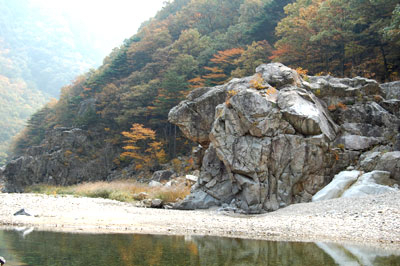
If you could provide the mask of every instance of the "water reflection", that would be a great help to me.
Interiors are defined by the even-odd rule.
[[[365,266],[376,265],[400,265],[399,257],[396,257],[393,253],[389,251],[381,250],[374,248],[363,247],[359,247],[348,245],[342,245],[330,243],[316,243],[316,245],[332,257],[337,265],[342,266],[356,266],[361,265]]]
[[[171,236],[100,234],[73,234],[33,231],[29,228],[29,234],[24,234],[27,230],[13,231],[0,231],[0,255],[7,259],[7,266],[26,265],[72,265],[99,266],[162,265],[295,265],[400,265],[400,255],[376,250],[372,251],[349,246],[342,246],[331,244],[313,243],[277,242],[194,236],[189,237]]]

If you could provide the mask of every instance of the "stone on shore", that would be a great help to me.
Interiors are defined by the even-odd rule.
[[[353,184],[357,181],[362,172],[355,170],[351,171],[343,171],[336,175],[335,176],[331,182],[326,186],[315,194],[312,198],[312,202],[330,199],[337,198],[341,197],[344,192]]]
[[[348,189],[343,193],[341,197],[358,197],[368,195],[374,195],[398,191],[398,189],[389,186],[394,184],[394,181],[390,179],[390,172],[384,171],[378,171],[376,170],[371,172],[364,174],[358,178],[357,182],[356,182]]]

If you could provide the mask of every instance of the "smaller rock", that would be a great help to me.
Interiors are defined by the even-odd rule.
[[[222,206],[222,207],[217,209],[217,212],[225,214],[223,213],[235,213],[240,211],[236,208],[238,207],[232,206]]]
[[[362,172],[354,170],[352,171],[343,171],[336,175],[330,183],[318,192],[312,197],[312,202],[331,199],[335,198],[339,198],[352,184],[356,182],[358,178],[362,173]]]
[[[14,212],[14,216],[23,215],[28,216],[32,216],[32,215],[26,212],[25,209],[22,209],[20,210],[15,213]]]
[[[338,146],[340,145],[344,145],[344,148],[348,150],[353,150],[360,151],[367,150],[381,142],[378,138],[371,137],[367,137],[356,135],[348,135],[340,137],[337,141],[336,141],[334,145]]]
[[[368,152],[362,155],[361,154],[359,166],[362,171],[369,172],[375,170],[387,171],[391,173],[391,178],[400,183],[400,151],[394,151],[392,152]]]
[[[161,187],[162,185],[160,182],[152,180],[149,184],[150,187]]]
[[[145,199],[141,201],[141,206],[139,207],[143,207],[147,208],[151,207],[152,199]]]
[[[390,172],[384,171],[378,171],[376,170],[371,172],[364,174],[360,176],[356,183],[353,184],[349,189],[344,192],[342,196],[343,198],[354,197],[358,197],[366,195],[376,195],[390,192],[394,192],[398,191],[398,190],[389,186],[394,184],[390,177]]]
[[[385,91],[386,95],[386,99],[399,99],[400,101],[400,81],[394,81],[396,82],[392,82],[381,84],[382,89]]]
[[[366,172],[369,172],[373,170],[376,166],[381,156],[381,153],[379,152],[368,152],[361,155],[359,164],[361,169]],[[381,169],[379,170],[383,170],[385,169]]]
[[[257,73],[261,74],[265,82],[275,87],[281,87],[285,85],[291,85],[300,84],[301,80],[299,74],[295,71],[280,63],[272,63],[268,64],[263,64],[257,67],[256,70]]]
[[[165,204],[163,206],[164,209],[173,209],[173,204],[169,203]]]
[[[400,151],[393,151],[395,152],[391,152],[383,153],[375,168],[375,170],[379,170],[388,171],[391,173],[391,178],[395,179],[398,182],[400,182]]]
[[[143,200],[148,198],[148,193],[144,192],[139,192],[141,193],[135,194],[134,193],[133,198],[137,200]]]
[[[152,180],[157,181],[157,182],[169,180],[174,173],[173,171],[169,170],[161,170],[153,173]]]
[[[163,206],[163,200],[159,199],[152,199],[151,202],[151,208],[162,208]]]
[[[182,201],[175,204],[174,205],[174,209],[188,210],[201,209],[207,209],[213,206],[219,206],[221,202],[205,192],[201,190],[198,190],[194,191]]]
[[[193,175],[187,175],[185,176],[186,180],[188,180],[194,182],[194,183],[198,181],[198,177]]]
[[[383,101],[379,103],[381,106],[392,114],[397,115],[395,116],[400,117],[400,98],[399,100],[395,99],[391,99],[389,100]]]
[[[202,164],[203,156],[204,158],[205,149],[200,145],[198,145],[198,146],[192,149],[193,167],[195,169],[200,169]]]

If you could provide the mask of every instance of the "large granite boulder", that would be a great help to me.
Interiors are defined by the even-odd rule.
[[[258,67],[254,76],[233,80],[222,86],[194,90],[188,98],[170,111],[169,120],[178,125],[188,138],[202,145],[204,152],[199,178],[190,196],[175,207],[183,209],[207,208],[227,204],[232,208],[245,213],[258,213],[275,210],[293,203],[310,201],[315,194],[331,181],[334,176],[351,165],[357,166],[360,155],[375,149],[380,152],[385,149],[390,152],[395,151],[398,135],[399,117],[378,104],[384,100],[385,93],[376,81],[364,78],[342,79],[330,77],[308,77],[306,82],[293,70],[279,63],[272,63]]]

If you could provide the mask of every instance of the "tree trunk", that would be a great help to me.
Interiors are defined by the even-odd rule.
[[[173,157],[176,157],[176,138],[177,132],[176,125],[174,125],[174,142],[173,153]]]
[[[382,54],[384,66],[384,76],[382,81],[386,81],[388,77],[388,66],[386,56],[383,45],[384,44],[380,43],[380,50]]]

